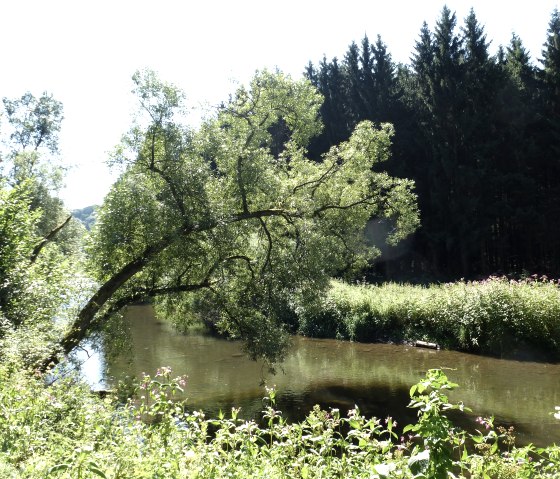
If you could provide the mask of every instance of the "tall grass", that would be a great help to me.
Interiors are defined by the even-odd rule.
[[[446,348],[499,355],[508,354],[517,348],[534,348],[556,359],[560,358],[560,288],[558,282],[542,278],[533,278],[517,281],[501,277],[492,277],[483,281],[459,282],[425,287],[390,283],[379,286],[360,284],[352,285],[334,280],[330,290],[320,307],[305,309],[299,312],[300,332],[305,335],[319,337],[329,337],[361,341],[406,341],[423,340],[435,342]]]

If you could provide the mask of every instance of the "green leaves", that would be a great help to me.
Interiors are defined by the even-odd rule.
[[[485,436],[472,436],[464,431],[449,428],[427,448],[425,435],[413,440],[395,437],[393,424],[366,418],[355,408],[343,416],[337,409],[325,410],[316,405],[301,423],[289,423],[276,408],[274,391],[268,389],[266,401],[259,421],[241,419],[244,412],[234,407],[230,414],[220,414],[218,418],[205,418],[201,412],[190,412],[172,398],[173,391],[184,379],[173,379],[169,368],[161,367],[154,378],[144,374],[133,398],[125,401],[109,396],[103,400],[89,392],[89,387],[69,378],[62,378],[46,389],[40,378],[19,370],[8,373],[3,363],[0,368],[0,472],[6,477],[77,479],[133,477],[138,478],[235,478],[308,477],[366,479],[399,477],[422,479],[448,479],[452,477],[476,477],[557,478],[560,464],[560,450],[557,446],[517,448],[507,442],[511,437],[492,426]],[[420,382],[445,385],[444,377],[436,371],[432,371]],[[457,446],[457,437],[477,442],[469,453],[464,445]],[[502,454],[497,441],[510,449]]]
[[[13,129],[10,138],[15,148],[21,151],[28,149],[36,151],[43,146],[47,147],[52,153],[56,153],[58,148],[58,135],[63,117],[62,112],[62,103],[58,101],[51,95],[45,93],[37,99],[30,92],[26,92],[21,98],[12,100],[4,97],[3,102],[7,116],[8,123]]]
[[[418,215],[412,183],[391,178],[387,174],[372,172],[372,165],[388,160],[393,128],[388,124],[377,127],[368,121],[359,125],[349,141],[335,147],[319,163],[306,158],[307,143],[321,128],[317,114],[322,98],[307,80],[293,81],[289,76],[265,71],[259,72],[195,132],[181,127],[176,115],[182,95],[177,89],[158,80],[152,73],[136,74],[134,79],[141,106],[150,121],[147,125],[136,124],[118,154],[126,168],[101,207],[90,250],[91,262],[98,279],[103,280],[108,309],[117,309],[128,301],[165,296],[165,311],[179,311],[195,305],[211,306],[213,322],[223,331],[245,340],[250,355],[272,361],[281,358],[287,342],[286,327],[299,303],[316,300],[327,287],[329,275],[361,268],[378,250],[364,236],[365,225],[372,215],[390,219],[395,228],[390,237],[395,240],[411,233],[418,226]],[[96,299],[88,323],[104,303]],[[185,295],[197,289],[197,300],[192,302]]]
[[[431,369],[426,373],[426,377],[410,389],[411,400],[409,407],[418,409],[418,423],[407,425],[402,433],[413,432],[422,444],[414,449],[415,453],[409,460],[408,465],[415,477],[421,477],[446,478],[448,472],[456,465],[453,459],[456,451],[461,452],[465,442],[465,432],[455,428],[444,412],[453,409],[463,409],[462,404],[449,404],[447,396],[441,391],[457,388],[456,384],[449,381],[444,372],[439,369]]]
[[[78,460],[77,464],[68,463],[64,463],[58,464],[50,468],[47,472],[46,477],[59,475],[56,473],[68,471],[72,473],[72,477],[79,479],[86,477],[88,472],[93,474],[103,479],[107,479],[107,475],[101,470],[97,463],[92,461],[82,462]],[[79,456],[83,455],[80,451]]]
[[[34,258],[34,250],[42,239],[36,231],[41,215],[41,210],[32,210],[32,185],[30,180],[9,188],[0,180],[0,350],[4,354],[8,353],[3,347],[15,348],[18,346],[16,341],[1,342],[9,331],[14,331],[25,323],[37,325],[51,320],[63,300],[60,290],[64,282],[66,270],[59,255],[57,248],[45,248],[39,256]],[[49,329],[53,329],[50,323]]]
[[[424,475],[428,470],[429,465],[430,461],[430,450],[424,450],[410,457],[408,461],[408,466],[414,477],[425,477]]]
[[[136,71],[132,77],[135,86],[133,92],[140,101],[143,109],[150,117],[153,122],[160,126],[166,121],[171,120],[176,111],[175,110],[180,107],[184,98],[183,92],[178,88],[171,84],[160,81],[154,71],[148,69]]]

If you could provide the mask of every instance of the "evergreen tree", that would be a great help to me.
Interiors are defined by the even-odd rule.
[[[432,83],[433,75],[432,71],[434,62],[434,48],[432,34],[426,22],[424,22],[420,31],[420,37],[415,44],[415,50],[412,55],[411,64],[413,70],[417,81],[418,98],[420,101],[427,100],[432,94],[433,87]],[[424,104],[425,108],[429,105]]]
[[[344,136],[361,119],[392,122],[395,126],[394,156],[387,168],[393,175],[415,179],[422,215],[422,227],[414,236],[411,255],[399,260],[401,265],[414,263],[419,273],[432,273],[438,278],[453,278],[502,272],[540,271],[553,272],[560,268],[560,247],[549,238],[560,236],[560,229],[550,218],[560,216],[560,63],[560,15],[556,9],[552,14],[543,51],[542,70],[536,69],[519,36],[513,35],[510,43],[492,57],[485,30],[471,8],[459,31],[455,14],[445,6],[432,31],[424,21],[409,64],[395,67],[380,37],[373,46],[365,36],[360,45],[351,43],[341,65],[323,62],[324,80],[319,88],[328,99],[324,107],[325,131],[322,152],[335,142],[335,131]],[[333,95],[332,77],[341,78],[342,94]]]
[[[360,53],[358,45],[353,41],[347,51],[344,58],[343,64],[345,80],[346,98],[348,103],[349,119],[354,125],[359,121],[368,117],[368,112],[367,103],[363,95],[363,71],[361,65]]]
[[[424,198],[419,202],[423,216],[423,225],[422,234],[429,253],[431,263],[437,272],[456,266],[447,263],[459,257],[458,248],[462,218],[457,217],[460,212],[457,195],[459,140],[457,117],[461,107],[460,100],[460,60],[462,55],[459,37],[455,34],[456,16],[445,6],[432,34],[424,22],[412,61],[417,81],[416,104],[422,120],[419,133],[426,152],[426,161],[417,180],[423,187]]]
[[[547,38],[542,52],[541,91],[541,118],[535,130],[535,137],[538,144],[539,154],[534,165],[539,189],[539,207],[546,220],[543,225],[542,235],[539,239],[542,256],[538,262],[547,265],[549,269],[556,270],[560,267],[560,248],[557,241],[550,241],[550,238],[557,238],[560,234],[560,225],[556,222],[549,219],[560,217],[560,53],[560,12],[555,8],[550,19]]]
[[[487,270],[485,244],[495,215],[492,211],[493,198],[487,187],[494,167],[492,133],[494,129],[495,96],[501,85],[496,65],[489,55],[486,37],[472,9],[459,36],[456,32],[456,16],[445,6],[432,34],[424,23],[412,62],[416,79],[415,107],[419,120],[419,132],[425,163],[415,178],[419,184],[421,209],[423,213],[423,228],[420,234],[431,264],[436,273],[464,276]]]
[[[560,13],[556,8],[551,15],[551,19],[549,23],[548,34],[542,53],[543,74],[544,86],[546,91],[545,96],[546,104],[548,112],[553,113],[557,116],[560,116]]]
[[[348,117],[348,113],[345,86],[345,79],[344,74],[339,65],[338,61],[335,57],[329,64],[324,56],[319,65],[319,70],[315,69],[311,63],[307,67],[305,75],[324,97],[324,101],[320,109],[320,116],[324,125],[323,133],[311,141],[309,147],[310,157],[319,160],[324,153],[333,145],[340,143],[349,137],[353,124]]]
[[[375,116],[374,121],[390,121],[395,122],[399,112],[398,101],[399,92],[397,91],[396,72],[396,68],[388,51],[379,34],[375,44],[371,46],[373,57],[372,67],[375,93],[373,101]]]
[[[536,90],[536,69],[531,62],[530,55],[524,46],[522,40],[514,32],[509,44],[506,49],[504,64],[509,77],[515,84],[520,92],[525,95],[529,95]]]
[[[537,203],[537,186],[531,169],[536,159],[533,138],[533,132],[538,110],[537,99],[536,69],[531,63],[531,59],[520,38],[514,33],[509,44],[502,52],[498,62],[504,76],[504,86],[499,97],[499,110],[494,135],[497,142],[496,167],[500,172],[492,186],[496,196],[498,213],[493,228],[493,245],[488,253],[497,271],[510,271],[535,270],[533,249],[537,242],[540,219],[540,212],[534,207]]]

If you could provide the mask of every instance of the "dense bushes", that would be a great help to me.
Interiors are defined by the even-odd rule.
[[[436,342],[447,348],[501,355],[511,353],[520,348],[535,348],[555,358],[560,357],[560,290],[558,283],[544,278],[532,278],[516,281],[505,278],[492,277],[483,281],[451,283],[426,287],[394,284],[374,285],[350,285],[335,280],[321,308],[300,311],[300,332],[304,335],[366,341],[402,341],[427,340]]]
[[[302,423],[287,424],[274,406],[274,391],[269,390],[263,404],[262,427],[255,422],[240,420],[235,409],[226,417],[207,419],[200,413],[185,413],[181,405],[171,400],[173,392],[184,385],[184,378],[171,379],[169,368],[161,368],[153,379],[146,375],[137,386],[133,399],[125,401],[112,397],[101,399],[91,394],[84,385],[72,379],[60,379],[50,386],[45,386],[41,379],[22,372],[10,373],[0,369],[0,478],[166,478],[289,478],[334,477],[380,479],[388,477],[417,478],[471,477],[556,478],[560,465],[560,449],[555,446],[539,449],[533,447],[515,448],[512,430],[494,426],[491,419],[478,419],[480,431],[472,435],[456,427],[446,415],[448,410],[463,410],[463,404],[449,404],[444,392],[455,387],[440,370],[430,370],[422,381],[411,388],[411,407],[418,409],[418,422],[403,428],[391,419],[364,418],[357,410],[350,410],[345,418],[337,409],[325,411],[315,407]]]

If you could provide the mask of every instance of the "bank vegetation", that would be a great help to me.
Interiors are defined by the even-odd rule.
[[[560,288],[557,280],[552,280],[545,277],[528,277],[519,281],[502,277],[491,277],[480,281],[464,281],[426,286],[389,283],[377,285],[333,281],[330,290],[320,305],[313,309],[302,309],[299,313],[299,330],[302,334],[314,337],[327,337],[364,342],[388,341],[397,342],[414,342],[418,340],[433,342],[444,348],[500,356],[531,354],[531,357],[555,359],[560,358]]]

